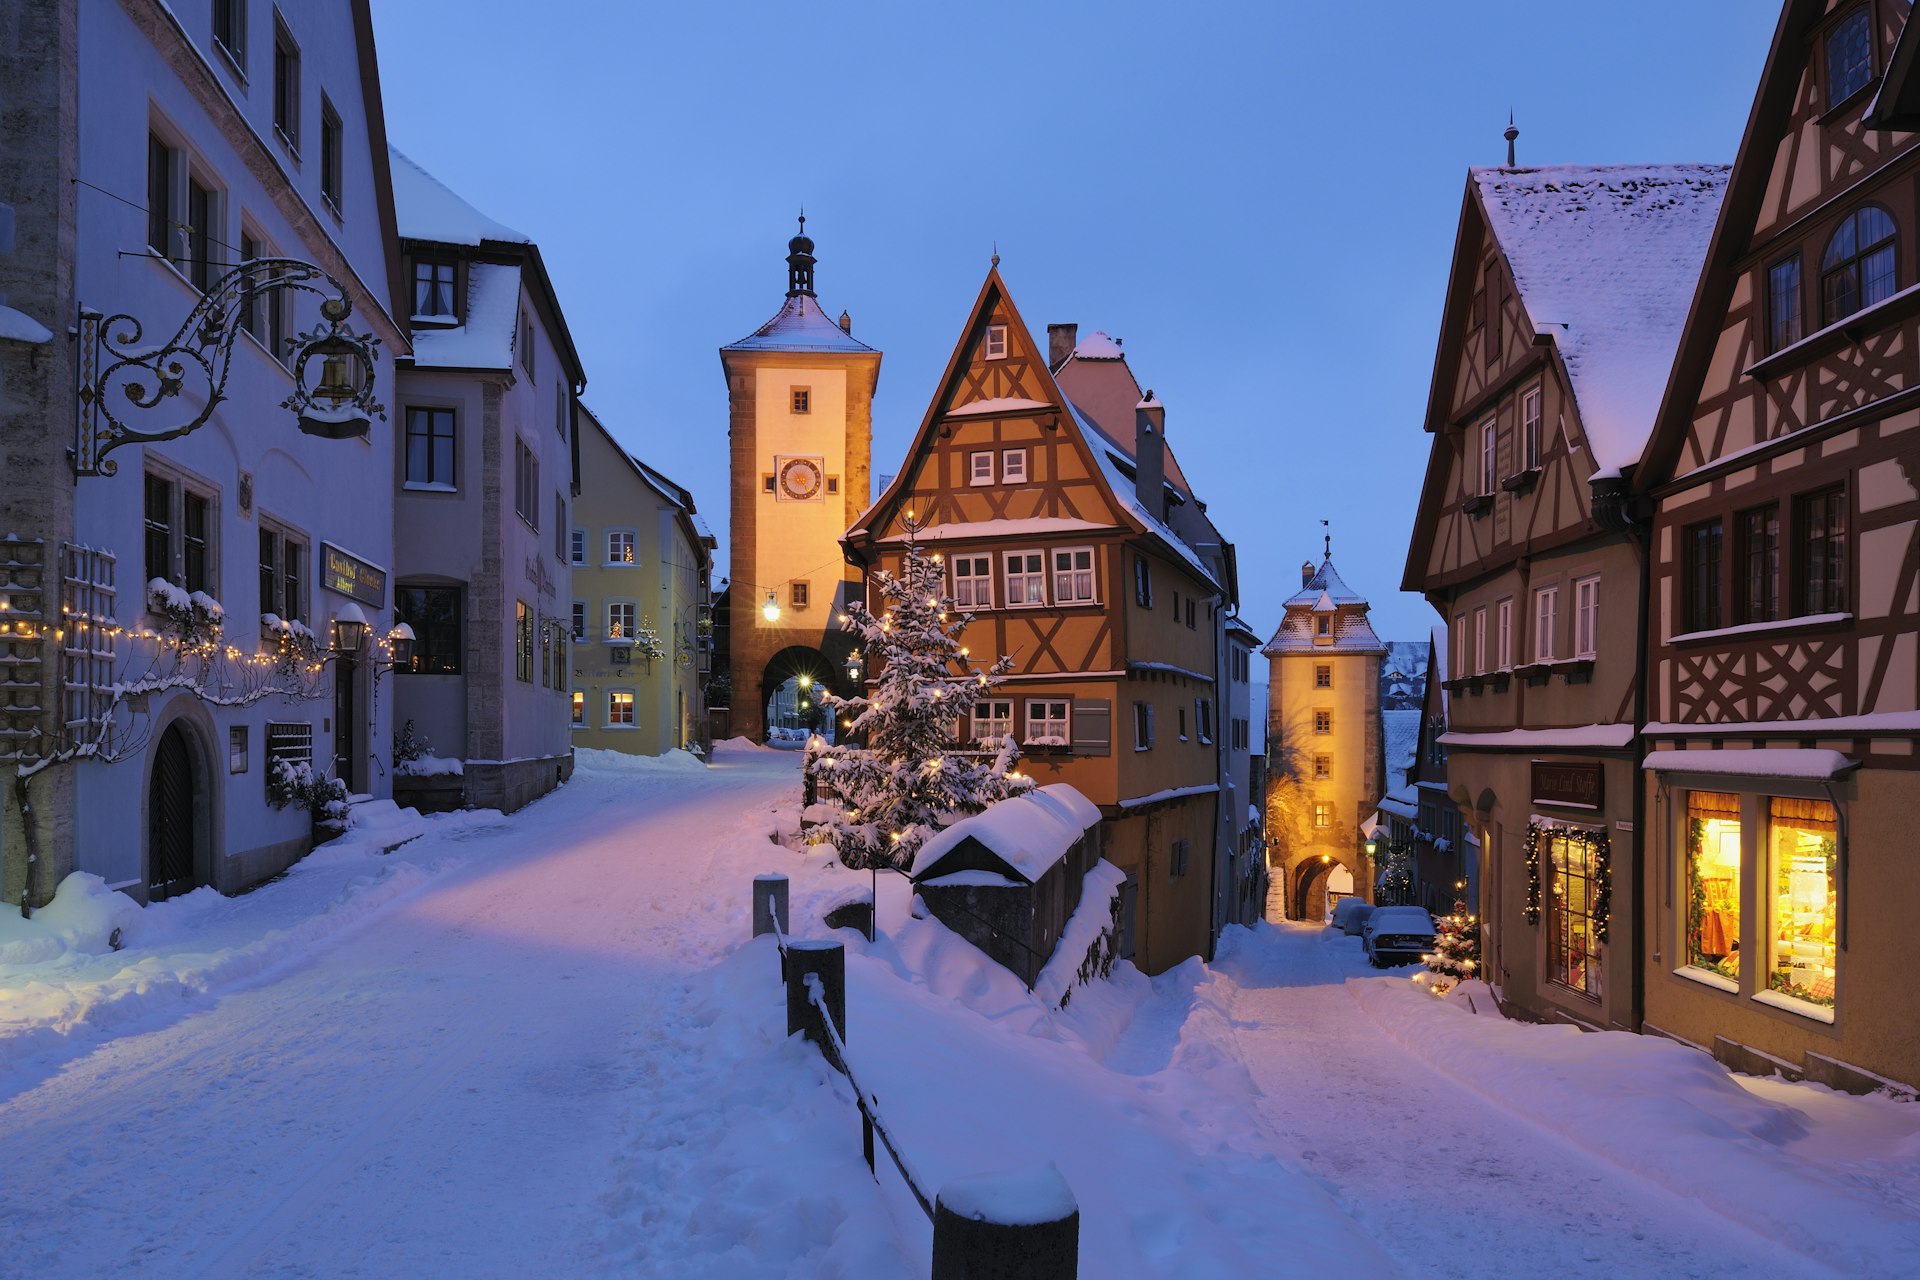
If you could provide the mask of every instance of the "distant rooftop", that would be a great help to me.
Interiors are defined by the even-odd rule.
[[[401,237],[451,244],[478,245],[485,241],[527,244],[532,242],[529,236],[486,216],[391,144],[389,150],[397,227]]]

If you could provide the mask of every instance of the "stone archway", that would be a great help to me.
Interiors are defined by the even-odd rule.
[[[1318,923],[1326,918],[1329,879],[1335,871],[1344,872],[1353,894],[1371,899],[1367,882],[1360,867],[1351,859],[1338,853],[1317,852],[1302,857],[1288,869],[1286,879],[1286,909],[1290,920]]]
[[[163,900],[217,882],[215,853],[220,820],[212,727],[205,708],[192,697],[180,697],[154,716],[152,743],[144,755],[143,813],[145,832],[143,855],[143,891],[148,901]]]
[[[769,739],[776,728],[817,729],[827,723],[825,710],[818,698],[818,691],[823,689],[839,696],[851,696],[846,674],[817,649],[807,646],[790,646],[776,652],[768,661],[761,674],[759,704]]]

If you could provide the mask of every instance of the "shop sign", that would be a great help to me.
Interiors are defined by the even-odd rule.
[[[1599,810],[1603,797],[1603,765],[1598,762],[1548,762],[1532,761],[1532,795],[1534,803]]]
[[[384,607],[386,600],[386,571],[330,543],[322,542],[321,587],[378,608]]]

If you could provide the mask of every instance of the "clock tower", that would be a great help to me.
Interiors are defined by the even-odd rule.
[[[853,691],[846,667],[853,639],[840,632],[837,619],[850,593],[861,590],[862,576],[844,562],[840,539],[869,503],[872,404],[882,353],[853,337],[847,312],[832,320],[822,310],[814,292],[814,245],[800,217],[800,232],[789,241],[787,295],[779,311],[751,335],[719,349],[728,388],[731,483],[728,592],[732,733],[764,740],[769,700],[785,687],[782,713],[787,723],[817,717],[818,707],[807,691],[823,684],[842,695]]]

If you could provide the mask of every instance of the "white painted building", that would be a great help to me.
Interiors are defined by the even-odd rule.
[[[21,558],[39,558],[39,576],[8,583],[47,620],[35,651],[6,645],[14,723],[26,721],[23,673],[40,671],[38,733],[0,767],[28,771],[40,862],[27,893],[44,901],[67,870],[92,871],[139,898],[168,896],[205,884],[235,891],[282,870],[310,848],[312,821],[305,803],[271,804],[269,756],[297,759],[359,793],[387,794],[392,682],[381,662],[391,622],[393,419],[374,418],[366,438],[322,439],[296,428],[296,335],[316,329],[326,278],[309,291],[274,287],[213,309],[207,369],[182,356],[180,390],[143,409],[120,378],[104,386],[91,419],[104,430],[108,413],[142,433],[189,425],[218,397],[205,422],[175,440],[118,446],[93,475],[64,462],[81,413],[70,378],[29,407],[58,428],[39,432],[44,457],[0,477],[0,523],[20,534]],[[25,0],[13,10],[32,79],[7,77],[30,101],[12,103],[0,170],[41,179],[9,213],[37,242],[58,245],[57,269],[33,279],[25,263],[0,261],[0,290],[55,335],[47,359],[79,363],[83,380],[113,363],[114,350],[161,344],[247,259],[293,258],[322,268],[353,306],[348,326],[381,342],[371,368],[377,399],[392,400],[394,356],[406,342],[391,318],[393,217],[370,16],[366,0],[319,0],[277,7],[266,0]],[[10,899],[21,890],[25,827],[11,802],[0,835]],[[28,766],[82,740],[87,716],[110,717],[115,733],[75,759],[36,770]],[[329,657],[333,622],[366,623],[357,649]],[[64,336],[86,309],[106,316],[99,346]],[[219,614],[218,638],[188,661],[179,648]],[[70,502],[36,491],[63,476]],[[113,688],[147,679],[156,689],[120,697]]]
[[[569,654],[575,501],[580,491],[575,409],[585,376],[537,246],[529,237],[486,216],[395,149],[390,155],[414,352],[401,361],[395,440],[398,611],[417,637],[411,660],[397,672],[398,724],[411,722],[439,758],[462,760],[462,787],[405,781],[402,798],[445,807],[464,802],[510,811],[547,792],[571,773]]]

